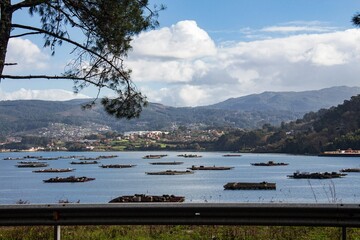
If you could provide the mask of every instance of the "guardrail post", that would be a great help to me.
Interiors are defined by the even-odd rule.
[[[345,235],[347,235],[346,228],[344,225],[342,228],[342,240],[346,240],[347,236]]]
[[[54,225],[54,240],[61,240],[61,229],[60,225]],[[53,218],[56,222],[57,221],[60,219],[60,215],[58,211],[54,211],[53,214]]]
[[[54,240],[61,240],[61,229],[60,225],[55,225],[54,228]]]

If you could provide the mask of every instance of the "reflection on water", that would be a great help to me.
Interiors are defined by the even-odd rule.
[[[0,204],[13,204],[20,200],[27,201],[31,203],[55,203],[66,200],[71,202],[92,203],[106,203],[112,199],[121,195],[144,194],[160,195],[164,194],[185,195],[185,202],[253,202],[257,203],[280,202],[333,203],[331,202],[354,203],[360,203],[360,173],[349,173],[343,178],[323,180],[290,179],[286,176],[296,171],[314,172],[337,171],[343,168],[360,167],[360,158],[343,158],[308,156],[299,156],[275,154],[244,154],[240,157],[223,157],[224,153],[214,152],[195,153],[187,152],[155,152],[150,154],[167,154],[168,156],[155,161],[183,161],[182,165],[154,165],[150,164],[155,159],[142,159],[149,152],[113,152],[105,153],[87,152],[83,153],[65,152],[58,153],[50,152],[38,152],[33,155],[49,158],[64,156],[80,155],[90,158],[102,155],[118,155],[118,157],[99,160],[99,164],[70,165],[70,162],[80,160],[67,158],[47,161],[50,168],[75,168],[75,172],[55,173],[33,173],[33,168],[17,168],[18,160],[1,160],[7,157],[17,158],[32,154],[15,152],[17,153],[0,153]],[[195,171],[194,174],[168,176],[156,175],[146,175],[145,172],[172,170],[185,170],[193,165],[216,166],[222,166],[235,167],[231,170],[219,171]],[[224,190],[223,185],[229,182],[263,182],[261,181],[275,182],[278,188],[274,191],[264,190]],[[58,176],[67,177],[72,175],[79,177],[84,176],[97,178],[95,181],[80,183],[44,183],[43,180]],[[269,161],[290,163],[286,166],[252,166],[251,163]],[[132,164],[137,166],[130,168],[100,168],[101,164]],[[203,156],[200,158],[179,158],[178,154],[196,154]]]

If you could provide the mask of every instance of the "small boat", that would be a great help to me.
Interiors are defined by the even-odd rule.
[[[125,164],[112,164],[108,165],[102,165],[98,167],[105,168],[129,168],[134,167],[137,165],[132,165],[128,164],[124,165]]]
[[[269,183],[264,181],[264,182],[257,183],[249,182],[230,182],[226,184],[223,186],[225,190],[276,190],[276,183]]]
[[[41,169],[33,171],[35,173],[54,173],[67,172],[71,172],[75,170],[70,168],[60,169],[53,168],[49,168],[47,169]]]
[[[100,162],[96,161],[81,161],[79,162],[72,162],[69,164],[81,164],[79,165],[84,164],[97,164]]]
[[[185,198],[184,196],[166,195],[158,196],[154,195],[136,194],[135,195],[125,196],[121,196],[111,200],[109,203],[129,203],[148,202],[184,202]]]
[[[316,172],[312,173],[306,172],[302,172],[296,171],[298,172],[294,172],[293,175],[289,175],[286,177],[297,179],[327,179],[336,178],[340,178],[347,175],[347,174],[340,173],[334,172]]]
[[[84,176],[82,177],[69,176],[71,177],[62,178],[58,177],[52,178],[46,180],[42,180],[46,183],[64,183],[71,182],[69,183],[85,182],[95,180],[95,178],[89,178]]]
[[[171,162],[151,162],[148,164],[157,165],[180,165],[184,163],[185,162],[180,162],[175,161]]]
[[[360,172],[360,168],[347,168],[345,169],[341,169],[340,172]]]
[[[187,169],[194,170],[230,170],[234,168],[235,167],[231,167],[217,166],[198,166],[192,165],[192,167]]]
[[[34,168],[43,167],[47,167],[48,165],[49,164],[41,163],[33,163],[29,164],[23,164],[15,165],[19,168]]]
[[[282,163],[284,162],[276,163],[273,161],[269,161],[267,162],[255,163],[251,163],[251,165],[256,166],[285,166],[289,164],[287,163]]]
[[[192,174],[195,172],[188,170],[184,171],[170,170],[165,170],[167,171],[153,172],[146,172],[147,175],[181,175],[188,174]]]

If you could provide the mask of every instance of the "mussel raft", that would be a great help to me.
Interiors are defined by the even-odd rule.
[[[286,177],[297,179],[327,179],[336,178],[340,178],[347,175],[347,174],[340,173],[334,172],[316,172],[312,173],[306,172],[294,172],[293,175],[289,175]]]
[[[234,168],[235,167],[231,167],[217,166],[199,166],[191,165],[193,166],[187,169],[194,170],[230,170]]]
[[[155,165],[180,165],[184,163],[185,162],[178,162],[175,161],[171,162],[151,162],[148,164]]]
[[[82,177],[69,176],[71,177],[62,178],[58,177],[52,178],[46,180],[42,180],[46,183],[66,183],[71,182],[69,183],[85,182],[95,180],[95,178],[89,178],[84,176]]]
[[[181,196],[169,195],[155,196],[155,195],[135,194],[136,195],[127,196],[123,196],[113,199],[108,203],[129,203],[148,202],[184,202],[185,198],[186,197]]]
[[[49,165],[45,163],[32,163],[30,164],[23,164],[15,165],[19,168],[33,168],[46,167]]]
[[[69,164],[81,164],[79,165],[84,164],[97,164],[100,162],[96,161],[82,161],[76,162],[74,161]]]
[[[273,161],[268,161],[268,162],[252,163],[251,164],[251,165],[256,166],[286,166],[289,164],[287,163],[282,163],[284,162],[277,163]]]
[[[33,171],[35,173],[54,173],[67,172],[71,172],[75,170],[70,168],[60,169],[53,168],[49,168],[47,169],[41,169]]]
[[[98,167],[105,168],[129,168],[134,167],[137,165],[123,164],[112,164],[108,165],[102,165]]]
[[[188,174],[192,174],[195,172],[188,170],[184,171],[170,170],[165,170],[167,171],[153,172],[146,172],[147,175],[181,175]]]
[[[264,181],[264,182],[257,183],[249,182],[230,182],[226,184],[223,186],[225,190],[276,190],[276,183],[269,183]]]
[[[144,159],[158,159],[168,156],[167,154],[161,154],[159,155],[147,155],[142,158]]]

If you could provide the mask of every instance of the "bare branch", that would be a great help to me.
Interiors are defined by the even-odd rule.
[[[11,9],[13,10],[11,11],[15,11],[19,9],[27,7],[31,7],[47,2],[46,0],[26,0],[21,2],[20,2],[16,4],[12,5]]]
[[[28,75],[24,76],[14,75],[0,75],[0,79],[56,79],[61,80],[59,79],[74,80],[79,80],[87,82],[92,84],[98,87],[106,87],[105,85],[97,83],[81,77],[69,76],[59,76],[37,75]]]
[[[25,33],[16,35],[11,35],[10,38],[14,38],[21,37],[28,35],[30,35],[43,34],[40,32],[27,32],[29,33]]]

